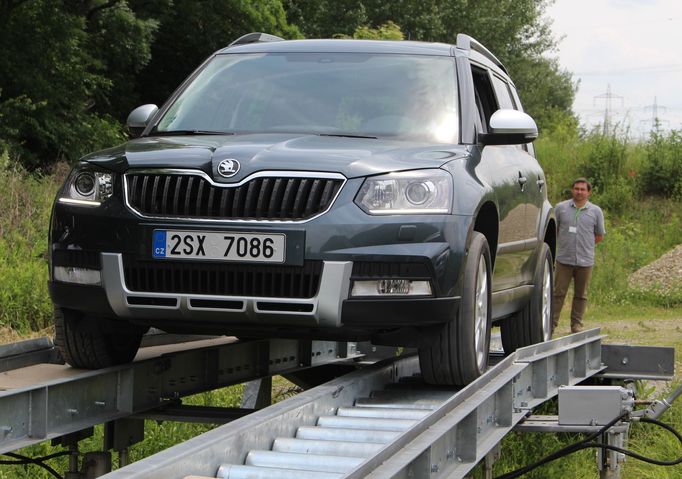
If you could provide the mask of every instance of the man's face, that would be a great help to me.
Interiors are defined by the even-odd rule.
[[[572,186],[572,191],[573,201],[577,203],[582,203],[588,199],[590,195],[590,191],[589,191],[586,183],[580,182]]]

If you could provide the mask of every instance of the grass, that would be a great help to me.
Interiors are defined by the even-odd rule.
[[[29,336],[50,326],[52,310],[47,291],[47,239],[51,205],[56,193],[64,178],[67,168],[64,164],[58,164],[50,174],[30,174],[17,165],[9,162],[6,155],[0,154],[0,202],[3,206],[0,215],[0,295],[0,330],[3,340],[11,340],[18,335]]]

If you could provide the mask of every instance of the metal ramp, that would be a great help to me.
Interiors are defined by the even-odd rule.
[[[15,369],[7,368],[0,375],[0,454],[46,440],[78,432],[96,425],[154,410],[188,395],[276,374],[285,374],[343,361],[357,356],[354,343],[275,339],[271,340],[241,341],[226,336],[195,341],[155,345],[141,349],[134,363],[93,371],[75,369],[63,364],[42,361],[53,358],[53,348],[44,338],[37,342],[37,350],[15,355],[13,350],[26,351],[27,345],[20,348],[13,347],[8,362],[19,367]],[[252,411],[234,411],[241,416]]]
[[[233,478],[298,478],[315,477],[374,478],[413,477],[417,478],[463,477],[500,442],[531,409],[557,394],[559,386],[576,384],[605,369],[601,361],[601,336],[598,329],[585,332],[521,349],[500,362],[475,382],[460,391],[434,389],[413,378],[419,373],[418,359],[414,356],[387,360],[321,385],[280,403],[259,411],[104,476],[111,479],[134,478],[179,478],[190,476]]]

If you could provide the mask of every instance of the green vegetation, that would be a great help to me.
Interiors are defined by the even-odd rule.
[[[163,0],[152,2],[141,0],[0,0],[0,151],[7,150],[12,158],[30,170],[47,167],[58,161],[74,162],[84,154],[125,140],[123,124],[130,110],[144,103],[162,104],[174,90],[204,59],[242,35],[253,31],[267,32],[287,39],[343,37],[436,41],[454,43],[459,31],[475,36],[501,59],[517,82],[524,105],[542,127],[561,119],[570,119],[574,88],[570,73],[561,70],[552,55],[556,44],[543,13],[548,0],[481,0],[474,2],[459,0],[441,0],[388,2],[375,0],[261,0],[257,2],[237,0]]]
[[[655,133],[644,143],[634,143],[621,134],[607,136],[594,132],[582,136],[570,125],[562,124],[539,139],[535,144],[537,156],[548,178],[550,201],[554,204],[570,197],[570,188],[575,178],[585,176],[593,183],[592,201],[604,208],[607,233],[604,240],[597,248],[597,261],[590,288],[590,301],[603,305],[616,304],[675,306],[682,305],[682,287],[666,294],[634,290],[628,286],[628,276],[680,243],[682,236],[682,197],[663,186],[657,187],[650,182],[652,151],[665,151],[669,174],[670,182],[682,182],[682,146],[678,132],[674,131],[666,135]]]
[[[0,213],[0,285],[0,334],[9,341],[16,337],[13,331],[24,335],[43,330],[50,325],[52,312],[47,290],[47,238],[51,206],[57,190],[64,179],[66,168],[63,164],[56,165],[52,174],[28,173],[17,163],[9,160],[6,152],[0,155],[0,204],[4,205]]]

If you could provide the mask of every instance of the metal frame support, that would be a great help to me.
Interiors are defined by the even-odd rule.
[[[267,377],[247,382],[245,385],[241,403],[241,408],[246,409],[262,409],[271,405],[272,403],[272,377]]]
[[[340,343],[329,341],[304,341],[281,339],[235,342],[234,338],[217,338],[152,348],[147,352],[144,347],[138,356],[144,358],[133,363],[95,371],[77,370],[64,365],[40,364],[6,372],[0,378],[0,454],[99,424],[156,409],[185,396],[277,374],[286,374],[306,368],[340,361],[357,356],[354,343]],[[48,378],[37,382],[26,381],[30,377]]]
[[[620,479],[622,470],[621,467],[625,460],[625,454],[610,450],[598,449],[597,456],[597,462],[600,473],[600,479]],[[603,443],[621,448],[626,444],[629,432],[629,422],[624,430],[612,429],[603,434],[601,439]]]
[[[501,442],[498,442],[486,455],[484,461],[484,479],[493,479],[493,467],[495,463],[500,459],[501,455]]]
[[[119,454],[119,468],[128,464],[128,447],[144,440],[144,420],[140,419],[124,418],[111,421],[106,423],[104,429],[104,441],[103,450],[113,449]]]

